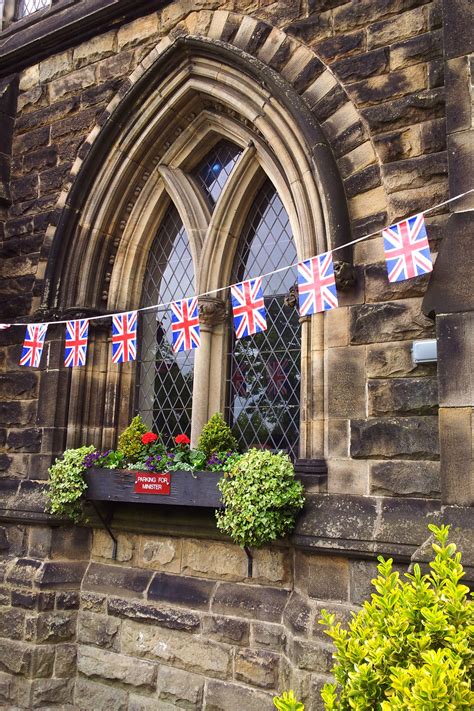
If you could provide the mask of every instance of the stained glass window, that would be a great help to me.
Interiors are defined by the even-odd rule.
[[[141,313],[141,328],[138,387],[138,409],[147,424],[162,436],[165,444],[169,444],[172,438],[181,433],[190,436],[194,358],[194,350],[174,354],[171,345],[171,321],[169,309]],[[170,206],[150,251],[142,294],[142,306],[172,301],[194,294],[194,270],[187,235],[175,206]]]
[[[285,305],[284,298],[295,281],[294,270],[286,270],[264,279],[263,287],[267,314],[267,331],[239,340],[232,337],[228,386],[229,395],[227,417],[243,449],[254,446],[287,451],[294,460],[298,456],[300,405],[300,326],[297,309]],[[297,256],[287,213],[272,183],[267,181],[258,195],[247,219],[234,265],[233,282],[241,281],[296,262]]]
[[[211,208],[213,208],[219,197],[229,176],[241,153],[242,149],[228,140],[221,140],[194,171],[194,175],[205,193]]]

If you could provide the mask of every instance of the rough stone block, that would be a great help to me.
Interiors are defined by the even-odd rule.
[[[152,36],[157,34],[159,27],[159,15],[155,13],[138,19],[121,27],[118,32],[117,36],[118,48],[121,49],[138,45]]]
[[[41,565],[40,561],[27,558],[19,558],[9,570],[6,578],[7,582],[28,587],[32,587],[37,572]]]
[[[39,64],[39,81],[42,83],[48,82],[71,71],[72,67],[72,52],[69,50],[49,57]]]
[[[439,454],[438,429],[438,417],[392,417],[367,420],[351,420],[351,456],[364,458],[371,457],[382,459],[393,457],[397,458],[418,459],[436,459]]]
[[[107,33],[99,35],[90,39],[74,48],[73,53],[73,59],[74,67],[78,68],[83,66],[106,58],[113,54],[116,49],[116,32],[112,31]]]
[[[318,12],[317,14],[313,14],[308,17],[291,22],[285,28],[287,33],[306,43],[311,43],[319,39],[327,37],[331,34],[331,16],[330,12]]]
[[[215,582],[188,577],[171,575],[166,573],[157,573],[154,577],[150,585],[148,592],[148,598],[152,600],[199,609],[207,609],[215,586]]]
[[[207,687],[206,702],[206,711],[221,711],[224,709],[227,711],[242,711],[242,709],[261,709],[266,711],[272,709],[273,694],[253,690],[246,686],[225,682],[218,682],[214,680],[210,680]]]
[[[127,698],[127,692],[116,685],[112,686],[104,684],[79,677],[76,681],[74,700],[76,707],[82,711],[91,711],[91,709],[112,709],[115,711],[127,711],[128,707]]]
[[[20,73],[19,84],[19,90],[24,91],[28,90],[36,85],[40,83],[39,72],[39,64],[35,64],[30,66],[24,70]]]
[[[395,44],[390,47],[390,69],[395,69],[438,57],[442,55],[442,30],[437,31],[427,32]]]
[[[391,193],[406,189],[411,189],[424,186],[432,182],[438,182],[446,177],[447,171],[447,156],[445,152],[439,153],[432,153],[425,156],[416,157],[383,166],[382,171],[384,178],[384,185],[388,193]]]
[[[123,653],[137,657],[160,661],[168,665],[186,669],[193,672],[224,679],[228,677],[231,669],[232,659],[229,647],[185,633],[142,624],[126,620],[123,624],[121,641]]]
[[[158,608],[152,605],[133,600],[134,601],[123,600],[119,598],[109,598],[107,606],[108,613],[115,616],[147,621],[151,624],[162,626],[171,629],[188,631],[193,632],[199,630],[200,622],[199,616],[194,613],[166,608]]]
[[[36,642],[41,644],[70,641],[75,638],[76,621],[77,617],[75,613],[65,612],[48,612],[44,613],[40,613],[35,620],[35,624],[36,632],[34,636]]]
[[[20,609],[13,609],[9,607],[0,607],[0,637],[3,637],[11,639],[19,640],[23,639],[25,618],[25,611]]]
[[[312,626],[313,608],[307,599],[295,591],[291,595],[284,612],[283,619],[283,623],[293,634],[304,636],[308,634]]]
[[[38,586],[43,589],[77,589],[82,581],[88,563],[80,561],[76,562],[72,561],[46,561],[36,576],[35,581]]]
[[[250,628],[248,622],[232,618],[223,617],[216,615],[206,616],[202,618],[202,629],[205,636],[220,642],[229,644],[248,645]]]
[[[235,679],[256,686],[267,689],[275,689],[278,685],[278,676],[280,656],[267,650],[242,649],[237,651],[235,659]]]
[[[430,276],[429,274],[398,282],[389,282],[387,276],[387,269],[385,263],[368,264],[365,269],[365,284],[366,300],[371,303],[388,301],[413,297],[423,296],[425,292]]]
[[[246,585],[226,583],[220,583],[216,591],[212,604],[212,612],[276,622],[280,622],[283,611],[289,594],[284,590],[261,586],[257,587]]]
[[[325,600],[347,600],[349,575],[348,563],[346,559],[333,556],[328,556],[309,554],[298,551],[295,560],[295,585],[310,597]]]
[[[368,382],[368,390],[369,416],[393,414],[417,414],[421,415],[436,414],[438,409],[438,387],[436,378],[411,378],[401,379],[376,380]]]
[[[419,299],[408,299],[401,301],[389,303],[356,305],[350,309],[350,343],[357,344],[433,337],[434,331],[433,322],[421,313],[421,305]]]
[[[368,190],[349,199],[349,212],[352,219],[359,219],[364,218],[386,209],[386,199],[383,187],[378,187]]]
[[[48,170],[43,170],[40,174],[39,190],[41,196],[50,192],[57,192],[61,190],[69,175],[70,167],[68,164],[63,164]]]
[[[414,92],[422,90],[427,87],[427,71],[425,65],[419,64],[390,73],[368,78],[350,85],[346,88],[350,97],[360,106],[366,105],[377,104],[383,101],[396,98]]]
[[[197,675],[189,672],[164,666],[160,666],[158,671],[157,682],[156,686],[159,699],[169,703],[174,707],[185,708],[201,708],[203,693],[204,681],[203,677]]]
[[[367,349],[367,378],[374,378],[404,377],[412,375],[415,376],[436,375],[436,364],[432,363],[428,364],[414,364],[412,359],[411,350],[411,342],[406,343],[398,343],[382,345],[370,345]]]
[[[195,575],[203,577],[222,578],[228,580],[243,580],[247,574],[247,559],[244,550],[231,544],[210,542],[204,547],[202,541],[192,540],[187,540],[183,542],[182,561],[182,572],[187,575]]]
[[[472,506],[474,502],[473,449],[473,412],[472,407],[441,407],[440,412],[441,479],[443,501],[453,504]]]
[[[14,401],[10,402],[0,402],[0,421],[5,425],[14,426],[29,425],[34,424],[36,415],[36,403],[33,401]]]
[[[291,564],[291,552],[285,549],[267,548],[263,549],[255,550],[253,554],[253,580],[257,581],[261,583],[281,585],[287,587],[291,582],[292,577]]]
[[[366,462],[347,458],[345,459],[333,459],[328,462],[328,492],[332,494],[346,494],[363,495],[367,494],[369,482],[368,471],[368,466]]]
[[[331,458],[340,457],[344,458],[348,456],[349,452],[349,419],[328,419],[328,453]]]
[[[106,612],[107,604],[107,600],[106,596],[94,593],[82,592],[80,598],[80,608],[85,611],[101,613],[102,612]]]
[[[53,645],[37,645],[32,651],[32,661],[31,674],[33,678],[48,678],[52,676],[55,657],[55,649]]]
[[[441,489],[440,476],[440,463],[427,461],[406,462],[402,461],[395,462],[387,461],[383,462],[376,462],[370,465],[370,493],[376,495],[422,497],[437,497]]]
[[[104,649],[119,651],[119,634],[121,623],[117,618],[85,612],[81,612],[78,618],[78,627],[77,634],[79,642],[84,644],[97,646]]]
[[[336,59],[361,52],[365,48],[366,40],[366,35],[365,30],[357,30],[357,31],[338,35],[320,41],[315,44],[315,49],[319,55],[327,61],[336,60]]]
[[[60,78],[56,79],[49,84],[49,93],[51,104],[70,94],[76,94],[86,87],[92,86],[95,82],[95,67],[91,66],[87,66]]]
[[[129,567],[109,566],[96,563],[91,563],[87,570],[83,582],[83,589],[91,591],[114,593],[119,589],[123,595],[129,595],[131,596],[142,595],[148,587],[152,576],[152,572]]]
[[[31,668],[32,654],[32,646],[23,642],[0,638],[0,669],[8,673],[18,674],[24,676],[29,674]]]
[[[445,49],[446,57],[450,58],[468,54],[473,52],[472,21],[472,8],[469,0],[458,0],[457,2],[451,3],[447,6],[443,4],[443,25],[445,29]]]
[[[70,678],[75,677],[77,668],[76,667],[77,648],[75,644],[64,644],[62,645],[55,645],[55,653],[54,676],[60,678]]]
[[[427,30],[427,20],[423,8],[419,7],[386,20],[372,24],[367,28],[367,43],[368,49],[383,46],[390,45],[404,38],[419,34]]]
[[[18,96],[18,113],[25,112],[29,110],[33,110],[39,106],[43,106],[47,103],[45,87],[36,86]]]
[[[138,561],[140,567],[150,568],[156,570],[162,570],[174,573],[180,573],[181,561],[182,540],[178,539],[159,537],[154,537],[151,539],[146,537],[142,537],[139,544]]]
[[[384,102],[374,106],[363,108],[362,113],[373,132],[377,133],[393,129],[444,116],[444,91],[438,88],[416,92],[402,98]]]
[[[398,546],[409,546],[412,551],[415,545],[424,542],[428,534],[427,524],[434,522],[436,513],[439,509],[439,502],[421,499],[422,498],[404,499],[392,498],[383,498],[381,508],[379,526],[377,536],[380,541],[394,543]]]
[[[347,2],[334,10],[334,22],[339,31],[351,30],[359,26],[364,26],[376,20],[392,15],[397,15],[403,18],[407,13],[403,12],[418,4],[418,0],[359,0],[356,2]]]
[[[67,704],[72,702],[73,698],[73,692],[74,684],[73,680],[59,679],[35,679],[32,683],[31,694],[32,704],[31,708],[44,708],[49,704]]]
[[[333,649],[332,645],[319,642],[312,642],[296,639],[292,641],[290,655],[294,664],[301,668],[309,671],[324,672],[329,673],[333,665],[332,653]]]
[[[85,676],[92,677],[99,675],[105,679],[137,687],[143,687],[154,688],[156,683],[157,671],[156,665],[145,661],[134,659],[131,665],[129,657],[100,649],[89,647],[79,647],[78,651],[77,664],[78,671]]]
[[[101,107],[93,106],[56,122],[51,126],[51,140],[55,142],[64,139],[70,140],[76,134],[81,134],[82,139],[95,123],[97,117],[102,111]]]
[[[344,81],[358,81],[373,75],[382,73],[388,68],[388,57],[386,49],[378,49],[378,50],[367,52],[358,56],[342,59],[333,63],[331,68],[340,79]]]
[[[26,428],[21,430],[10,430],[7,439],[7,448],[14,451],[37,452],[41,450],[42,430],[38,428]]]
[[[375,561],[355,560],[351,560],[349,564],[350,568],[350,601],[357,605],[362,605],[365,600],[370,600],[370,596],[375,590],[370,581],[377,576],[377,564]]]
[[[370,539],[373,533],[377,516],[375,501],[367,497],[350,495],[338,496],[320,494],[318,495],[307,495],[307,502],[297,522],[296,530],[293,536],[296,542],[306,546],[314,545],[314,540],[319,539],[328,547],[344,549],[349,544],[352,548],[357,550],[358,542],[363,541],[363,550],[366,550],[366,541]],[[303,588],[310,572],[299,574],[297,586]]]
[[[98,69],[98,77],[100,82],[114,80],[118,77],[129,75],[135,67],[134,55],[133,51],[123,51],[116,55],[112,56],[105,60],[100,62]]]
[[[328,357],[327,364],[329,381],[331,385],[328,391],[328,415],[332,418],[346,418],[352,416],[365,416],[366,412],[365,356],[365,347],[352,347],[342,348],[332,348],[328,350]]]
[[[79,609],[79,592],[70,591],[68,592],[58,592],[56,596],[56,610],[75,610]]]
[[[273,651],[284,651],[286,643],[287,637],[285,629],[283,625],[269,623],[251,622],[251,632],[252,646],[259,647],[268,648]]]

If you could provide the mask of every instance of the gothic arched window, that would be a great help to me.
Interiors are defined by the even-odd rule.
[[[267,316],[267,330],[239,341],[232,336],[228,385],[228,418],[242,447],[261,446],[286,451],[294,458],[298,456],[300,405],[300,328],[298,313],[294,307],[285,304],[285,298],[296,279],[292,270],[285,270],[264,279],[264,293]],[[259,192],[249,213],[235,258],[232,281],[240,281],[282,268],[297,261],[296,250],[287,214],[273,184],[268,179]]]
[[[190,431],[192,402],[194,355],[194,350],[173,353],[171,346],[171,321],[169,309],[162,309],[157,312],[153,310],[141,312],[142,335],[140,342],[138,389],[138,410],[149,426],[160,433],[165,442],[180,433]],[[182,222],[175,207],[171,205],[168,209],[150,250],[142,293],[142,307],[174,301],[194,292],[194,268],[187,235]]]

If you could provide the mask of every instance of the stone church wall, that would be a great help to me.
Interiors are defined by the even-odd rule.
[[[18,367],[23,331],[0,331],[0,552],[0,702],[5,708],[150,709],[270,709],[273,692],[292,687],[304,698],[308,711],[322,709],[318,690],[329,677],[332,651],[317,621],[322,608],[333,610],[345,621],[368,594],[378,554],[395,557],[397,569],[405,570],[426,540],[428,522],[446,520],[461,530],[458,541],[468,559],[472,552],[472,518],[468,509],[441,503],[437,365],[413,365],[410,350],[413,339],[435,338],[435,322],[421,311],[428,279],[388,284],[380,235],[354,247],[355,289],[340,293],[340,308],[325,315],[324,346],[312,344],[314,371],[323,361],[329,386],[324,394],[325,455],[328,467],[327,485],[313,487],[292,539],[255,552],[253,577],[249,578],[245,553],[217,535],[211,516],[177,514],[157,519],[125,507],[116,512],[113,525],[119,540],[117,561],[112,559],[111,542],[95,518],[87,528],[59,525],[44,513],[43,486],[52,457],[65,449],[64,402],[56,403],[56,392],[68,377],[62,365],[61,327],[51,327],[52,339],[39,370]],[[168,2],[129,21],[126,17],[82,42],[62,39],[57,54],[36,44],[33,56],[0,78],[0,118],[7,129],[0,139],[0,320],[32,317],[41,306],[47,264],[58,221],[71,185],[95,138],[159,43],[190,35],[225,43],[265,63],[301,96],[328,139],[344,184],[353,239],[449,198],[444,68],[445,25],[439,0],[331,0],[296,2],[203,2]],[[432,252],[437,254],[449,217],[447,210],[426,218]],[[449,66],[464,87],[468,62],[455,57]],[[15,44],[14,25],[0,34],[0,56]],[[465,160],[467,139],[456,145],[460,159]],[[81,3],[67,3],[72,17]],[[462,26],[463,2],[455,19]]]

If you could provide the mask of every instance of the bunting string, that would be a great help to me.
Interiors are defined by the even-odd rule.
[[[464,192],[433,206],[410,217],[404,220],[409,220],[418,215],[424,215],[457,200],[458,200],[473,192],[474,188]],[[378,235],[386,228],[380,228],[380,229],[328,250],[328,253],[333,253]],[[139,308],[135,311],[140,312],[163,309],[170,306],[176,301],[170,301]],[[213,295],[229,289],[237,284],[231,284],[201,293],[192,298],[200,298]],[[260,275],[262,279],[288,270],[297,267],[299,263],[294,263],[265,273]],[[102,320],[106,318],[111,318],[125,315],[130,312],[119,312],[87,317],[87,321]],[[0,323],[0,329],[8,327],[31,325],[31,322],[17,322],[13,323]],[[71,319],[46,322],[34,322],[49,326],[69,323]]]
[[[112,363],[121,363],[136,360],[137,312],[156,311],[171,307],[173,346],[174,351],[194,349],[200,346],[198,307],[199,298],[230,290],[236,337],[242,338],[267,329],[262,282],[265,278],[297,267],[297,279],[300,316],[306,316],[338,307],[337,295],[332,254],[382,233],[389,282],[397,282],[430,273],[433,268],[427,235],[423,216],[473,192],[474,188],[428,208],[397,223],[362,236],[304,261],[284,266],[244,282],[217,288],[179,301],[165,302],[139,308],[133,311],[106,314],[75,320],[27,323],[0,323],[0,331],[15,326],[26,326],[26,334],[20,364],[38,368],[48,325],[66,324],[65,366],[85,365],[89,322],[106,318],[112,318]]]

